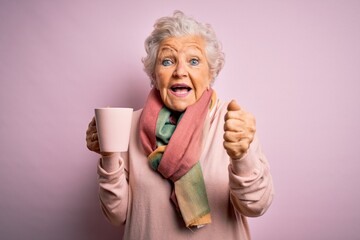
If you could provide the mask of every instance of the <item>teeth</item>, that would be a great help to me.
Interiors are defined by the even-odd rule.
[[[175,92],[181,93],[185,93],[189,91],[187,88],[176,88],[172,90]]]
[[[185,92],[190,91],[190,88],[184,87],[175,87],[171,89],[175,92]]]

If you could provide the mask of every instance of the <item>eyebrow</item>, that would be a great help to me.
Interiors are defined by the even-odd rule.
[[[168,56],[172,57],[176,55],[175,54],[173,50],[168,48],[163,48],[165,49],[160,49],[160,50],[157,55],[157,58],[170,57]]]
[[[205,55],[205,54],[202,50],[202,49],[195,45],[191,45],[185,48],[185,53],[189,53],[193,55],[197,55],[200,54]],[[159,49],[158,57],[159,56],[163,56],[161,55],[168,54],[175,55],[178,51],[170,46],[164,46]]]

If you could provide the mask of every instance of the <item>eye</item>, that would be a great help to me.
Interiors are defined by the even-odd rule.
[[[162,61],[162,65],[165,66],[169,66],[173,64],[173,62],[169,59],[165,59]]]
[[[199,60],[194,58],[190,60],[190,64],[194,66],[198,65],[199,64]]]

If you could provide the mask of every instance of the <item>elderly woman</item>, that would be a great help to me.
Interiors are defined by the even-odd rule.
[[[100,152],[97,137],[95,118],[90,122],[87,132],[87,145],[90,150],[102,154],[98,166],[100,193],[100,202],[105,216],[113,224],[124,225],[124,239],[138,240],[185,239],[250,239],[247,217],[261,216],[270,206],[273,195],[272,181],[267,160],[261,151],[259,141],[255,133],[255,119],[251,114],[246,112],[234,101],[225,104],[217,98],[215,91],[211,87],[224,62],[224,55],[214,32],[209,25],[202,24],[178,11],[172,16],[160,18],[155,24],[153,32],[146,40],[145,44],[147,55],[143,60],[144,66],[153,86],[143,109],[134,112],[128,152],[118,153],[108,153]]]

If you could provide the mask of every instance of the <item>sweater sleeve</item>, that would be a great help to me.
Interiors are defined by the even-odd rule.
[[[107,157],[103,156],[99,161],[98,166],[99,196],[101,207],[104,214],[108,221],[114,225],[120,225],[125,223],[126,219],[128,202],[129,194],[129,187],[126,167],[126,163],[127,157],[122,154],[117,153]],[[107,172],[102,166],[102,161],[114,161],[114,160],[119,162],[119,167],[115,170],[111,172]]]
[[[262,153],[259,142],[256,135],[246,155],[240,159],[231,159],[228,170],[229,170],[229,181],[231,201],[236,210],[240,212],[242,215],[250,217],[256,217],[265,213],[265,212],[271,204],[274,194],[272,178],[270,172],[268,163],[266,158]],[[244,173],[243,169],[247,169]]]

